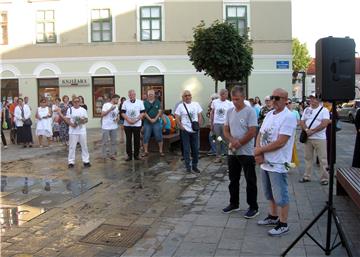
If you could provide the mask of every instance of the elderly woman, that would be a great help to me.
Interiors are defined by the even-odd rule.
[[[61,119],[60,124],[60,137],[61,141],[64,145],[68,145],[69,139],[69,126],[65,121],[64,119]],[[70,107],[69,101],[69,97],[66,95],[65,94],[62,98],[63,101],[60,105],[61,112],[63,116],[66,116],[67,111]]]
[[[50,108],[48,107],[46,99],[41,99],[40,102],[40,107],[38,107],[35,117],[37,119],[36,134],[38,136],[39,144],[42,149],[43,145],[43,137],[46,137],[48,142],[48,146],[50,146],[51,138],[53,133],[52,132],[52,121],[51,116],[52,118],[52,112]]]
[[[15,108],[14,112],[15,122],[17,129],[17,144],[22,144],[25,149],[27,146],[32,147],[32,143],[33,143],[31,127],[32,123],[30,118],[31,116],[31,111],[28,105],[24,104],[23,98],[19,98],[17,106]]]

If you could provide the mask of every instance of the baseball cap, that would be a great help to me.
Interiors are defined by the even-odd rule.
[[[315,93],[311,93],[309,96],[309,99],[311,97],[315,97],[316,99],[316,94]]]

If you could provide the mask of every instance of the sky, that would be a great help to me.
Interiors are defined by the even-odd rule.
[[[360,0],[292,0],[292,36],[298,38],[302,43],[306,43],[311,56],[315,58],[315,44],[318,39],[329,36],[338,37],[343,37],[348,36],[354,39],[357,46],[356,47],[357,57],[360,57]]]

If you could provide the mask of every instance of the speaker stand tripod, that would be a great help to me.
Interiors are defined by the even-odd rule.
[[[329,177],[330,175],[328,200],[324,208],[320,212],[312,221],[301,233],[280,256],[286,256],[287,254],[305,234],[309,236],[312,241],[323,250],[326,255],[330,255],[332,251],[336,248],[341,245],[345,248],[347,253],[349,257],[353,257],[350,249],[345,235],[333,204],[333,193],[334,175],[334,171],[336,144],[336,101],[332,101],[332,112],[331,127],[330,154]],[[325,246],[318,242],[309,232],[309,231],[324,214],[328,213],[327,214],[327,223],[326,238],[326,242]],[[332,220],[333,218],[336,226],[337,233],[332,243],[331,242],[331,238]],[[340,242],[336,243],[338,234],[340,238]]]

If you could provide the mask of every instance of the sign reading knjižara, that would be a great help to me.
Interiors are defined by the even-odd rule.
[[[88,86],[90,85],[90,81],[88,78],[59,78],[59,85],[60,87],[65,86],[63,87],[70,86],[77,86],[75,87],[82,86]]]

